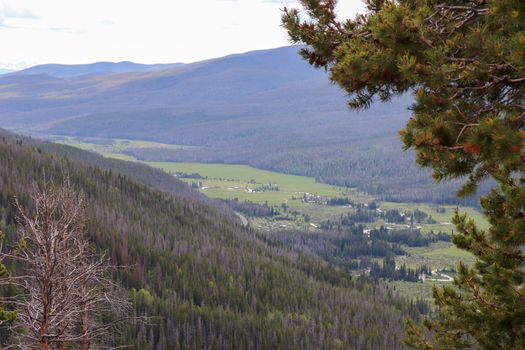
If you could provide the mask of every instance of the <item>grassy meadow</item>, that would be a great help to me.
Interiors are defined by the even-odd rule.
[[[260,204],[267,203],[271,206],[279,207],[284,204],[288,207],[309,216],[313,224],[317,225],[323,220],[337,217],[344,213],[348,212],[349,208],[342,206],[328,206],[302,200],[304,195],[319,196],[324,198],[345,197],[351,198],[355,203],[367,203],[375,200],[374,198],[356,189],[340,187],[318,182],[314,178],[280,173],[254,168],[249,165],[194,163],[160,162],[142,161],[123,153],[128,148],[155,148],[178,149],[192,147],[136,140],[89,138],[78,138],[63,136],[52,136],[54,141],[98,153],[106,157],[116,158],[130,161],[141,162],[160,169],[174,175],[178,173],[189,174],[198,173],[203,179],[179,177],[184,182],[197,184],[201,192],[212,198],[248,200]],[[445,212],[438,212],[434,204],[416,203],[380,202],[380,210],[396,209],[400,211],[413,211],[418,209],[430,215],[438,223],[434,224],[419,224],[422,232],[438,231],[451,232],[453,228],[450,220],[457,207],[448,205],[438,207]],[[458,208],[461,213],[465,212],[483,228],[488,227],[487,223],[479,212],[471,207]],[[256,191],[260,187],[266,185],[276,186],[279,190],[267,191]],[[379,219],[369,226],[389,225],[394,226]]]

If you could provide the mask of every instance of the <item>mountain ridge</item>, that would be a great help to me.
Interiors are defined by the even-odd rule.
[[[11,76],[30,75],[46,75],[58,78],[74,78],[86,75],[93,75],[119,73],[140,72],[154,71],[168,69],[184,65],[185,64],[179,63],[153,64],[142,64],[129,61],[112,62],[106,61],[101,61],[97,62],[84,64],[56,64],[54,63],[38,65],[14,72],[9,72]]]

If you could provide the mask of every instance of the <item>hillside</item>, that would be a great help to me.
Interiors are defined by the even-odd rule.
[[[377,104],[367,111],[351,112],[347,109],[344,94],[329,82],[325,72],[313,69],[297,55],[298,47],[284,47],[277,49],[258,51],[195,63],[160,71],[91,75],[65,79],[39,74],[17,74],[0,77],[0,125],[28,133],[134,139],[195,146],[190,150],[173,150],[143,149],[131,150],[130,154],[145,160],[240,163],[271,170],[315,177],[322,181],[341,185],[356,186],[383,199],[455,203],[454,183],[440,189],[432,184],[429,174],[415,167],[412,153],[403,152],[396,131],[400,129],[410,114],[407,108],[411,102],[409,96],[403,96],[387,104]]]
[[[84,161],[80,162],[44,151],[47,145],[5,134],[0,139],[0,228],[6,232],[9,239],[14,239],[16,213],[13,207],[13,196],[17,197],[24,207],[31,209],[28,192],[34,184],[42,184],[43,179],[59,183],[65,174],[69,175],[75,186],[86,194],[88,201],[88,235],[98,249],[107,251],[115,264],[133,266],[114,277],[131,293],[136,314],[157,316],[151,324],[130,325],[126,332],[115,339],[115,345],[131,343],[133,349],[222,348],[319,348],[402,349],[403,319],[409,314],[416,315],[415,306],[399,299],[379,285],[363,279],[356,280],[309,255],[296,254],[260,241],[254,233],[245,229],[224,212],[197,197],[160,192],[114,171],[89,164],[92,155],[77,151],[68,154]],[[7,266],[14,272],[17,267]]]
[[[58,78],[71,78],[86,75],[137,72],[144,72],[160,70],[172,68],[182,65],[177,63],[171,64],[139,64],[125,61],[123,62],[99,62],[88,64],[64,65],[66,64],[45,64],[32,67],[12,73],[12,75],[46,75]]]

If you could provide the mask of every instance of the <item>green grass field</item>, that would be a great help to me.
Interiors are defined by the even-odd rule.
[[[433,302],[432,293],[433,287],[435,286],[439,287],[448,284],[444,282],[430,282],[432,281],[419,282],[391,281],[387,283],[393,290],[401,295],[406,296],[413,299],[420,298],[432,303]]]
[[[342,213],[348,212],[348,208],[340,206],[331,206],[321,205],[300,201],[305,193],[326,197],[348,197],[357,203],[367,203],[375,199],[355,189],[345,188],[317,182],[313,178],[280,173],[258,169],[246,165],[195,163],[156,162],[144,162],[123,153],[126,149],[146,147],[177,149],[188,147],[147,141],[97,138],[78,138],[63,136],[53,136],[52,139],[58,142],[98,153],[104,156],[123,160],[141,162],[160,169],[172,174],[179,172],[186,173],[197,173],[207,179],[180,179],[188,183],[199,183],[201,192],[213,198],[248,200],[261,204],[266,202],[270,205],[279,206],[284,203],[289,207],[310,216],[313,223],[318,223],[325,219],[338,216]],[[440,206],[445,209],[445,213],[437,213],[435,205],[418,203],[380,202],[381,210],[395,209],[406,211],[422,210],[438,222],[437,224],[421,224],[422,232],[437,231],[450,232],[454,226],[450,224],[455,206]],[[460,208],[460,212],[465,212],[484,228],[488,226],[480,213],[472,208]],[[278,186],[280,191],[257,192],[253,191],[257,187],[270,184]],[[386,224],[379,220],[374,225]]]
[[[126,149],[149,148],[178,149],[187,148],[191,148],[191,146],[174,145],[148,141],[119,139],[110,139],[90,137],[86,137],[78,138],[66,136],[50,135],[49,138],[54,142],[73,146],[82,149],[95,152],[107,157],[115,158],[124,160],[135,161],[137,160],[135,158],[122,153]]]
[[[276,205],[292,200],[292,197],[300,197],[305,193],[326,196],[347,196],[364,200],[369,197],[355,190],[338,187],[316,182],[313,178],[285,174],[258,169],[245,165],[217,164],[189,163],[157,162],[146,162],[151,166],[160,168],[170,173],[182,172],[187,173],[195,172],[210,179],[204,180],[184,179],[188,182],[201,182],[204,188],[202,192],[214,198],[238,198],[242,200],[249,200],[260,203],[267,201],[269,204]],[[277,184],[280,191],[262,192],[252,192],[248,191],[264,184]]]
[[[456,268],[458,262],[462,261],[468,264],[474,263],[475,259],[471,254],[463,250],[459,249],[449,242],[440,242],[434,243],[427,247],[408,247],[404,248],[408,254],[397,258],[397,263],[401,264],[404,263],[409,267],[415,268],[424,264],[431,266],[434,269],[447,269]]]

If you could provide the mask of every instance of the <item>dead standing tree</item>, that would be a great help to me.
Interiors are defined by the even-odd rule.
[[[11,327],[18,339],[17,348],[46,350],[57,349],[86,349],[103,347],[102,336],[124,320],[123,315],[129,313],[130,303],[119,291],[118,287],[108,276],[112,267],[105,256],[97,257],[93,254],[88,241],[85,236],[85,202],[83,196],[77,194],[67,180],[61,188],[47,187],[40,191],[34,191],[32,198],[36,210],[32,217],[24,211],[17,202],[21,223],[19,248],[7,256],[23,266],[25,273],[20,276],[8,276],[7,282],[19,287],[23,292],[10,300],[17,311],[17,318]],[[99,323],[100,315],[112,312],[112,321]]]

